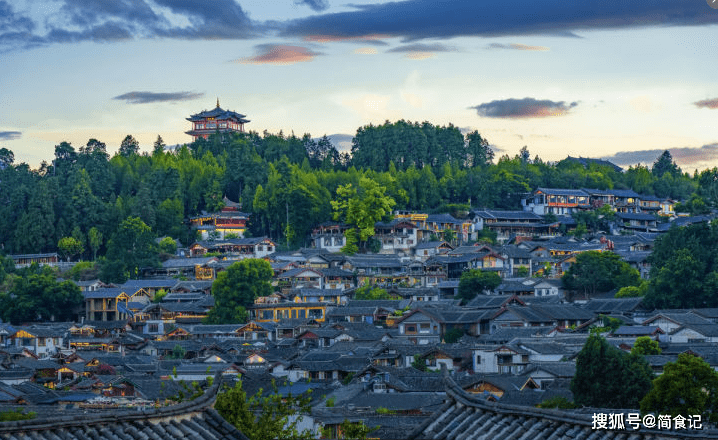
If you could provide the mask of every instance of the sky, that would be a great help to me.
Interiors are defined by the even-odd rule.
[[[621,0],[507,0],[496,2],[473,0],[409,0],[389,2],[369,0],[165,0],[0,0],[0,147],[14,151],[16,161],[36,166],[53,158],[54,146],[65,140],[78,148],[94,138],[106,143],[111,154],[129,133],[148,151],[159,134],[168,145],[190,143],[188,116],[217,105],[247,115],[249,130],[333,136],[340,148],[346,148],[358,127],[402,119],[458,127],[464,131],[478,130],[498,154],[514,155],[524,146],[544,160],[555,161],[569,156],[602,157],[622,166],[638,163],[651,165],[666,148],[685,171],[718,166],[718,13],[718,0],[663,0],[628,2]]]

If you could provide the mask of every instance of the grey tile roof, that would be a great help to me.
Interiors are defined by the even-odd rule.
[[[419,440],[430,439],[504,439],[527,440],[561,439],[565,438],[598,440],[627,439],[635,440],[662,439],[718,439],[718,431],[705,429],[698,431],[683,430],[679,431],[657,430],[648,429],[632,430],[627,423],[625,430],[594,430],[591,415],[558,410],[549,410],[523,406],[489,402],[465,392],[449,377],[445,377],[447,398],[443,406],[427,420],[413,430],[406,438]]]
[[[195,400],[157,409],[138,411],[112,411],[108,413],[84,414],[80,417],[69,415],[52,415],[48,417],[21,421],[0,423],[0,439],[5,440],[83,440],[87,439],[104,440],[149,439],[234,439],[247,440],[245,436],[233,426],[224,420],[212,407],[220,384],[218,379],[214,386]]]

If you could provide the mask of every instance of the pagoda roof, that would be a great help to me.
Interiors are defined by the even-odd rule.
[[[202,121],[208,118],[213,118],[216,120],[235,120],[242,123],[251,122],[247,119],[243,119],[247,116],[233,111],[223,109],[219,107],[216,107],[211,110],[206,110],[196,114],[192,115],[188,118],[185,118],[189,121]]]

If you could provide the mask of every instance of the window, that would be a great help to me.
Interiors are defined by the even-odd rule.
[[[148,332],[151,333],[158,333],[159,331],[159,325],[155,323],[151,323],[148,327]]]
[[[406,333],[416,333],[416,325],[414,324],[408,324],[404,326],[405,332]]]
[[[42,337],[38,338],[38,346],[39,346],[43,347],[46,346],[46,339]]]

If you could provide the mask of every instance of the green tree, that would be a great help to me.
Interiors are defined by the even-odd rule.
[[[386,188],[381,186],[376,181],[361,176],[358,189],[350,183],[337,188],[337,200],[333,200],[331,204],[334,210],[334,219],[342,221],[351,227],[345,232],[346,244],[342,251],[351,254],[356,253],[360,247],[365,248],[366,242],[375,232],[374,226],[376,222],[389,216],[395,203],[394,199],[386,195]]]
[[[0,148],[0,169],[4,169],[13,165],[14,161],[14,154],[12,151],[5,148]]]
[[[652,339],[648,336],[642,336],[637,338],[631,350],[631,354],[644,355],[656,355],[661,354],[661,350],[658,342]]]
[[[177,251],[177,242],[173,238],[169,237],[164,237],[159,243],[159,247],[160,251],[166,254],[174,255]]]
[[[93,260],[97,259],[97,252],[102,245],[103,235],[98,228],[93,226],[88,232],[88,237],[89,245],[93,253]]]
[[[571,390],[577,405],[605,408],[638,408],[640,400],[648,393],[652,385],[653,374],[651,368],[641,356],[634,354],[627,354],[608,344],[605,339],[596,334],[591,334],[576,359],[576,373],[571,383]]]
[[[243,322],[247,320],[246,307],[253,304],[254,300],[258,297],[270,295],[272,291],[271,281],[273,274],[271,266],[267,261],[259,259],[245,259],[232,264],[224,271],[219,273],[212,285],[212,293],[215,299],[215,305],[207,317],[207,323],[220,324]]]
[[[365,440],[370,433],[379,427],[374,428],[368,427],[365,425],[363,421],[355,422],[351,422],[346,419],[340,424],[341,437],[342,439],[353,440]]]
[[[66,258],[68,262],[74,257],[84,252],[84,247],[80,241],[73,237],[62,237],[58,242],[58,248],[61,254]]]
[[[466,135],[467,153],[467,166],[471,167],[484,166],[490,164],[494,157],[494,152],[489,146],[488,141],[481,136],[476,130]]]
[[[354,294],[354,299],[359,300],[383,300],[392,299],[392,297],[386,290],[381,288],[368,285],[357,288]]]
[[[101,270],[103,281],[116,282],[123,282],[128,278],[138,279],[142,268],[155,267],[159,264],[158,259],[158,247],[154,240],[155,236],[150,227],[137,217],[127,217],[119,226],[108,243],[107,260],[103,262]]]
[[[707,420],[714,422],[718,421],[718,373],[706,362],[700,358],[686,353],[680,353],[676,362],[670,362],[665,365],[663,374],[654,379],[652,389],[640,402],[641,412],[653,412],[661,414],[669,414],[673,416],[700,414]]]
[[[585,294],[592,295],[598,292],[605,292],[615,288],[640,285],[641,280],[638,271],[625,262],[621,260],[620,256],[612,252],[587,251],[579,253],[576,257],[576,261],[562,277],[563,284],[568,289],[574,291],[581,291]]]
[[[119,155],[127,157],[138,154],[139,150],[139,142],[131,135],[127,135],[122,141],[118,153]]]
[[[648,289],[648,282],[642,281],[639,286],[628,286],[620,288],[618,292],[615,294],[615,298],[641,297],[645,296]]]
[[[175,344],[173,348],[171,353],[166,357],[169,359],[184,359],[184,358],[186,354],[186,350],[179,344]]]
[[[458,297],[465,303],[473,299],[476,295],[485,291],[491,291],[500,285],[501,279],[497,272],[485,271],[478,269],[472,269],[462,272],[460,279],[458,293]]]
[[[154,156],[158,155],[163,154],[165,149],[166,145],[160,135],[159,134],[156,140],[153,144],[153,151],[152,155]]]
[[[218,394],[214,407],[224,419],[236,427],[251,440],[273,440],[277,439],[296,440],[314,439],[314,432],[307,430],[299,431],[298,426],[302,419],[302,415],[310,412],[309,404],[311,400],[311,390],[299,395],[280,395],[275,388],[273,393],[265,395],[261,388],[255,395],[248,397],[242,386],[242,381],[238,380],[234,387]]]
[[[652,174],[659,178],[663,176],[666,172],[667,173],[675,177],[681,173],[681,170],[673,160],[672,156],[668,150],[665,150],[657,159],[654,163],[651,170]]]
[[[443,339],[445,343],[457,343],[465,333],[464,329],[458,328],[453,328],[445,332]]]
[[[54,272],[47,267],[38,273],[34,273],[14,279],[10,291],[0,293],[0,318],[15,324],[26,322],[61,321],[66,321],[75,319],[77,311],[84,301],[79,287],[71,281],[57,282]]]

